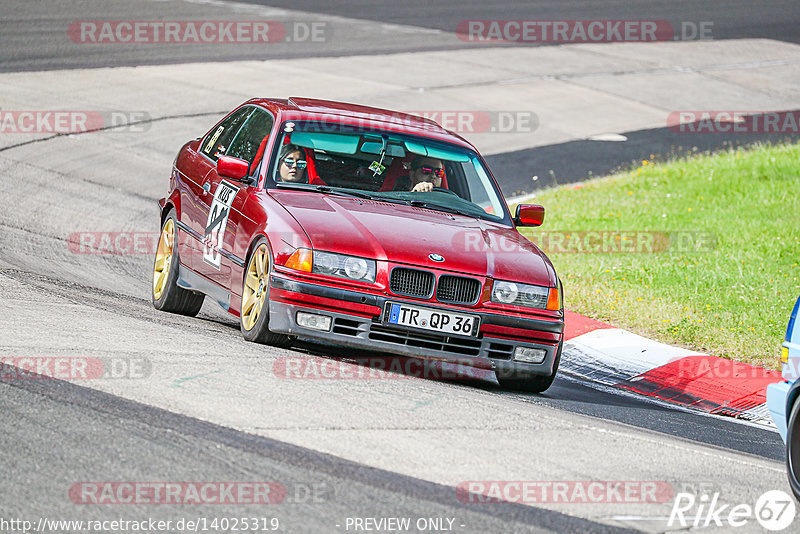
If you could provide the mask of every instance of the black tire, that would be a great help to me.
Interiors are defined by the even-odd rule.
[[[795,399],[791,412],[787,428],[786,451],[786,457],[787,473],[790,485],[796,499],[800,500],[800,399]]]
[[[202,293],[198,293],[181,288],[176,284],[180,262],[179,257],[179,248],[176,220],[176,211],[172,207],[162,225],[153,268],[153,282],[151,286],[151,294],[153,305],[157,310],[195,317],[200,312],[205,297]]]
[[[269,276],[272,264],[272,255],[266,239],[261,238],[252,249],[247,261],[242,284],[242,303],[240,311],[240,329],[245,340],[287,349],[295,340],[294,336],[270,332],[268,328],[269,322]],[[255,302],[250,302],[251,297]]]
[[[506,376],[502,373],[496,373],[496,377],[501,387],[511,390],[535,393],[541,393],[547,390],[552,384],[556,376],[560,362],[563,345],[563,341],[558,347],[554,363],[552,375],[544,375],[526,374],[522,377],[519,371],[510,376]]]

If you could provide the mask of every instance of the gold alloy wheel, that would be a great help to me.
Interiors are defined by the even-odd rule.
[[[266,245],[261,243],[254,252],[247,269],[242,297],[242,307],[241,314],[243,327],[249,331],[254,327],[259,317],[267,298],[268,270],[269,257]]]
[[[153,295],[156,300],[160,299],[165,289],[167,281],[169,277],[173,255],[174,237],[174,224],[171,218],[166,221],[159,239],[154,266],[153,281]]]

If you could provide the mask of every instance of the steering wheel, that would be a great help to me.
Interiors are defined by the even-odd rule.
[[[447,193],[454,195],[460,198],[459,195],[452,190],[440,187],[434,187],[432,191],[435,191]]]

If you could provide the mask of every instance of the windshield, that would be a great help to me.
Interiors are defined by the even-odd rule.
[[[323,129],[319,123],[298,123],[284,124],[282,137],[277,144],[277,157],[273,159],[267,183],[269,187],[310,189],[325,194],[343,194],[417,206],[495,221],[509,221],[505,204],[477,154],[460,147],[420,137],[376,130],[343,132],[344,125],[333,134],[330,127]]]

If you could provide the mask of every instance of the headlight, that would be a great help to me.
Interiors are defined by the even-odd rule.
[[[513,304],[518,299],[519,293],[517,284],[510,282],[497,281],[494,285],[492,297],[493,301],[505,304]]]
[[[560,310],[560,293],[558,288],[551,288],[505,281],[494,281],[491,298],[492,302],[542,309]]]
[[[354,279],[363,279],[369,274],[369,266],[367,260],[360,258],[348,257],[344,263],[344,271],[347,276]]]
[[[339,267],[339,259],[335,254],[318,253],[314,255],[313,268],[314,272],[333,275]]]
[[[325,252],[314,251],[313,256],[313,265],[312,272],[322,274],[361,281],[374,282],[376,274],[376,261],[367,259]]]

